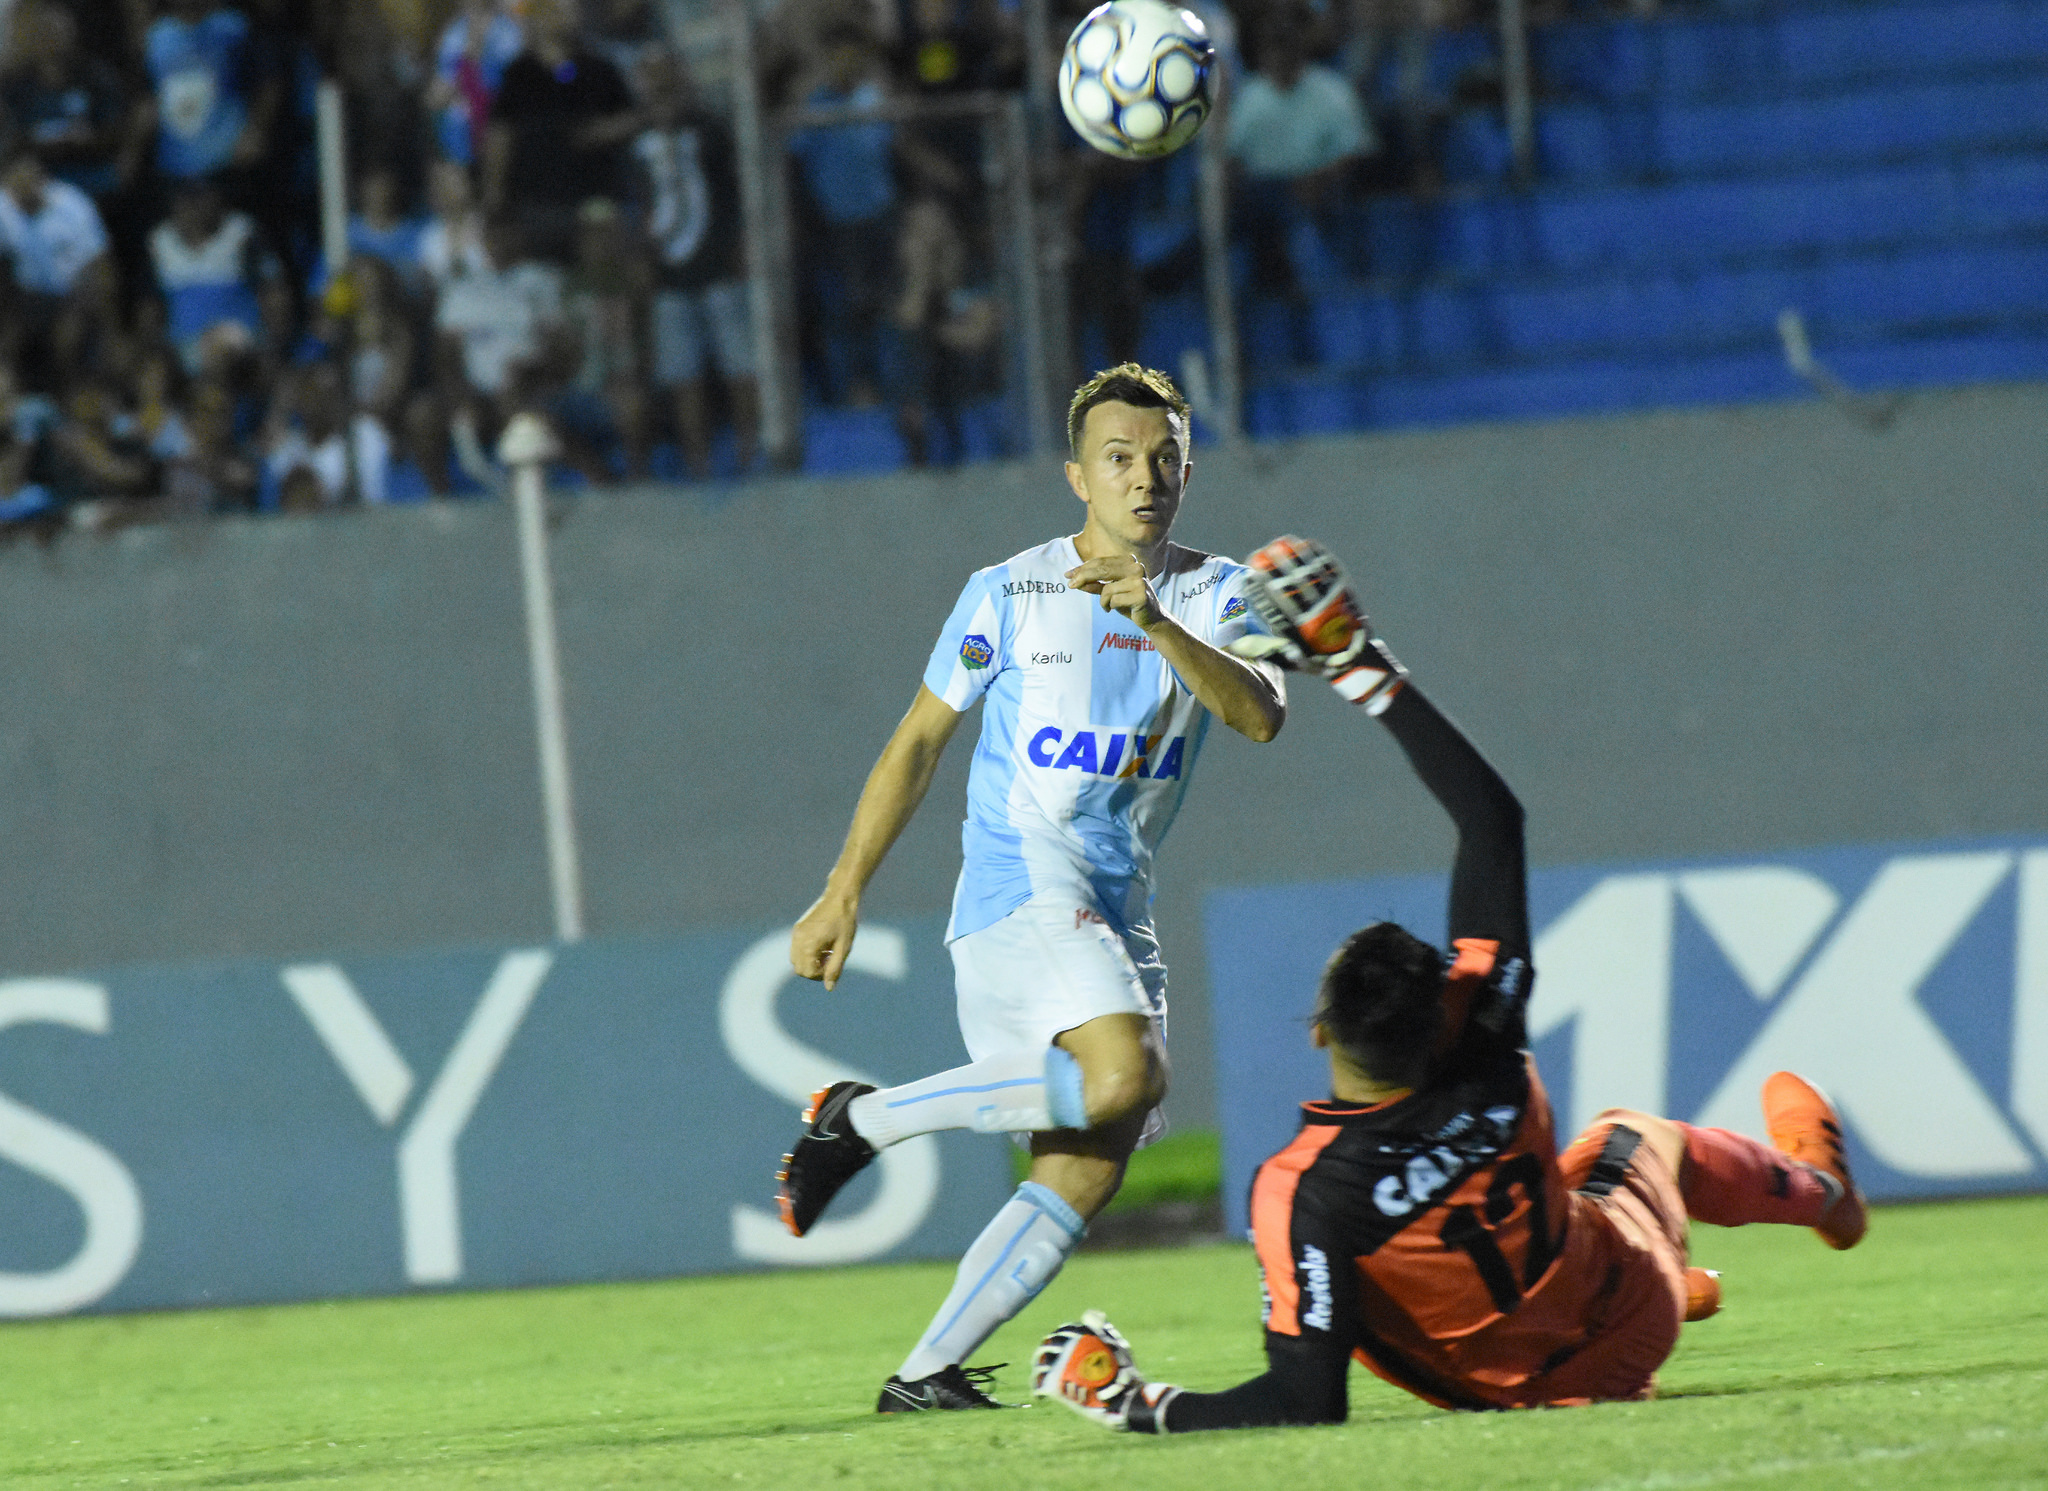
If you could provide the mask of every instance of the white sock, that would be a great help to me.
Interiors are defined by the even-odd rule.
[[[951,1129],[1001,1133],[1087,1127],[1080,1068],[1072,1056],[1057,1045],[1041,1049],[1007,1052],[904,1085],[861,1095],[847,1107],[855,1131],[878,1150],[919,1134]]]
[[[1045,1186],[1026,1181],[964,1254],[952,1289],[918,1344],[896,1374],[907,1384],[964,1361],[1001,1325],[1014,1317],[1056,1275],[1085,1232],[1085,1221],[1065,1200]]]

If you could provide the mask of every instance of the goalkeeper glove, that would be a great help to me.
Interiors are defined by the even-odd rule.
[[[1133,1432],[1165,1434],[1165,1408],[1182,1390],[1173,1385],[1148,1383],[1136,1368],[1126,1341],[1101,1311],[1086,1311],[1081,1322],[1065,1324],[1044,1339],[1034,1355],[1031,1380],[1034,1395],[1053,1398],[1105,1427]]]
[[[1251,633],[1229,644],[1228,650],[1237,656],[1323,677],[1346,699],[1375,715],[1383,712],[1404,684],[1408,673],[1376,637],[1336,557],[1318,542],[1287,535],[1273,541],[1250,556],[1251,579],[1246,598],[1266,634]]]

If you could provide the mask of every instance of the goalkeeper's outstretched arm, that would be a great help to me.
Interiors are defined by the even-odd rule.
[[[1442,714],[1410,681],[1378,717],[1408,758],[1418,777],[1451,817],[1459,834],[1450,890],[1449,937],[1492,940],[1498,944],[1500,958],[1527,957],[1530,949],[1523,810],[1507,783],[1455,724]]]

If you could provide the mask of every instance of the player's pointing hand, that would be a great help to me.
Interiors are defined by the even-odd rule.
[[[828,991],[833,989],[844,968],[857,931],[858,909],[828,891],[815,902],[793,928],[789,958],[794,972],[804,978],[823,982]]]
[[[1162,614],[1142,565],[1133,555],[1117,554],[1087,561],[1066,573],[1066,581],[1071,588],[1098,595],[1104,610],[1114,610],[1126,616],[1143,630],[1158,624]]]

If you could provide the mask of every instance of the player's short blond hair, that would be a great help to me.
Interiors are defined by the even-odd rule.
[[[1190,405],[1168,374],[1131,361],[1097,372],[1077,389],[1068,409],[1067,426],[1071,458],[1079,461],[1082,433],[1088,411],[1100,404],[1118,402],[1141,408],[1163,408],[1180,421],[1185,435],[1190,419]]]

